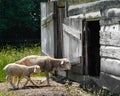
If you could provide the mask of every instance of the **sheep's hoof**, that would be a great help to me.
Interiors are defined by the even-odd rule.
[[[49,87],[52,85],[49,85],[51,84],[47,85]]]
[[[14,90],[18,90],[20,88],[9,88],[8,91]]]
[[[34,87],[39,88],[39,86],[36,86]]]
[[[40,87],[38,85],[34,85],[36,87]]]
[[[20,88],[13,88],[13,90],[18,90]]]

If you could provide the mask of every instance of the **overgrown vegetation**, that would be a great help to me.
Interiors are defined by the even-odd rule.
[[[17,48],[13,46],[7,46],[3,47],[0,51],[0,71],[1,69],[0,74],[0,82],[6,81],[5,80],[6,75],[5,72],[4,73],[3,69],[6,64],[14,62],[28,55],[40,55],[41,54],[41,50],[39,45],[37,44],[34,45],[29,47],[25,46],[26,45],[19,47],[21,48]],[[42,75],[44,75],[43,72]]]
[[[36,39],[40,38],[40,0],[19,0],[21,1],[17,0],[0,0],[0,40],[16,40],[20,39],[21,40],[32,39]]]

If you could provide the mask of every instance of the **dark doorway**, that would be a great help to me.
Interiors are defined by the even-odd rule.
[[[96,21],[89,21],[85,22],[87,23],[86,29],[87,27],[86,32],[87,30],[87,53],[88,67],[88,74],[92,76],[99,76],[100,72],[100,34],[99,33],[100,29],[100,25],[98,20]]]

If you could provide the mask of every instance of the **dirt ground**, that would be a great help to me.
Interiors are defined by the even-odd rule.
[[[69,84],[65,82],[63,81],[65,80],[55,80],[51,78],[50,81],[50,85],[52,86],[47,86],[46,79],[47,78],[32,77],[32,79],[38,86],[38,87],[33,85],[30,83],[29,82],[27,86],[23,88],[22,85],[25,81],[26,80],[21,80],[23,81],[19,84],[21,85],[19,89],[15,90],[12,90],[10,84],[6,82],[2,83],[0,83],[0,91],[4,94],[10,94],[8,95],[7,96],[11,95],[9,96],[94,96],[92,95],[91,94],[86,92],[81,89],[78,83],[74,82],[73,82],[70,84]],[[41,85],[40,81],[44,82]]]

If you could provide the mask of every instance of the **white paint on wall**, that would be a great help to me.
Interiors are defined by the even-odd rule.
[[[108,46],[117,46],[115,47],[120,46],[120,33],[119,26],[120,28],[119,24],[115,24],[113,25],[101,26],[100,35],[100,44]]]
[[[102,57],[110,58],[119,59],[120,61],[120,47],[110,46],[101,46],[100,51],[101,58]]]

